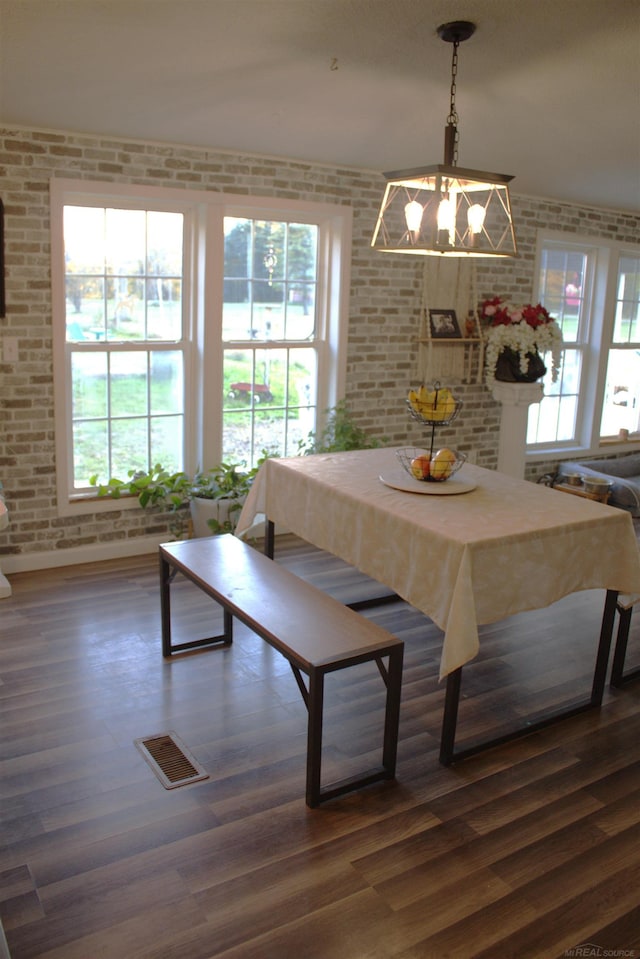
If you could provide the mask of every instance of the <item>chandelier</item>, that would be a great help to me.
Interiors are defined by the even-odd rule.
[[[466,21],[456,21],[439,26],[437,32],[441,39],[453,45],[449,115],[445,129],[444,163],[422,168],[384,173],[387,183],[371,244],[373,248],[383,251],[418,255],[439,255],[453,257],[512,257],[516,255],[516,242],[512,219],[508,184],[514,177],[506,175],[479,171],[458,166],[458,119],[455,102],[459,44],[473,35],[476,25]]]

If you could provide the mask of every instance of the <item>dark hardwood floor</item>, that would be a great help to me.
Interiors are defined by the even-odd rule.
[[[12,959],[439,959],[556,959],[589,942],[610,955],[640,956],[640,682],[606,692],[603,706],[445,769],[437,762],[444,690],[437,678],[441,634],[428,620],[399,601],[366,612],[406,642],[397,783],[378,784],[311,810],[304,803],[306,713],[288,663],[240,625],[233,646],[161,658],[156,556],[11,576],[13,596],[0,602],[1,827],[0,846],[0,914]],[[594,590],[565,599],[553,607],[483,628],[480,657],[464,671],[458,743],[502,731],[538,709],[589,692],[604,593]],[[325,775],[366,765],[367,752],[378,759],[384,690],[375,666],[369,664],[329,677],[325,729]],[[278,561],[345,600],[375,593],[376,584],[291,536],[277,541]],[[137,737],[174,730],[211,775],[205,782],[165,791],[132,743]],[[205,634],[215,627],[216,609],[196,588],[178,579],[174,585],[175,640]],[[640,611],[632,618],[629,665],[640,662]]]

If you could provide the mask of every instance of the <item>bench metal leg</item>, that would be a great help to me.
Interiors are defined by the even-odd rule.
[[[309,678],[308,707],[307,754],[306,777],[306,803],[313,808],[321,802],[321,771],[322,749],[323,708],[324,698],[324,670],[313,670]]]
[[[386,685],[387,690],[382,764],[388,774],[388,778],[394,778],[396,767],[399,726],[404,646],[395,649],[389,653],[388,670],[385,677],[381,660],[376,660]]]
[[[229,611],[223,607],[223,633],[217,636],[189,641],[177,644],[172,644],[171,631],[171,615],[170,586],[177,572],[160,552],[160,596],[162,651],[163,657],[170,657],[173,653],[211,645],[231,645],[233,638],[233,618]]]
[[[296,665],[290,664],[308,710],[306,783],[306,803],[312,808],[330,799],[370,784],[394,778],[396,768],[404,646],[399,645],[383,655],[388,656],[388,668],[385,669],[381,656],[375,659],[386,686],[386,697],[382,765],[364,773],[351,776],[323,787],[321,785],[324,691],[325,673],[336,670],[313,668],[309,676],[309,685],[307,690]]]
[[[640,678],[640,668],[634,669],[624,673],[624,667],[631,623],[632,606],[624,607],[618,606],[619,618],[618,631],[612,666],[610,684],[614,687],[619,688],[630,681]]]
[[[558,720],[572,716],[601,705],[603,696],[611,644],[618,592],[608,589],[606,596],[590,700],[569,704],[564,708],[527,722],[520,728],[482,743],[458,751],[454,750],[462,672],[462,666],[449,674],[447,680],[441,737],[440,762],[446,766],[490,748],[509,742],[544,728]]]

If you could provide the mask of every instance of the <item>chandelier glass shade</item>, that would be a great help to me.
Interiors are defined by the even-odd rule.
[[[460,41],[472,35],[475,26],[466,22],[457,22],[439,27],[438,33],[442,38],[454,44],[450,113],[445,131],[444,163],[422,168],[384,173],[387,183],[370,246],[381,251],[420,255],[487,257],[514,257],[517,252],[508,185],[513,176],[462,168],[457,165],[457,115],[455,111],[455,84],[457,68],[457,48]]]

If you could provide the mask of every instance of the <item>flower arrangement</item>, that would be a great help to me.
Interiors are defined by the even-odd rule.
[[[511,305],[500,297],[494,297],[483,302],[480,309],[481,318],[488,322],[483,333],[486,343],[485,358],[486,381],[489,388],[493,384],[500,355],[506,351],[511,351],[518,355],[520,372],[525,380],[531,359],[545,353],[551,353],[551,370],[553,383],[557,380],[560,367],[563,341],[561,331],[555,320],[541,304],[520,306]],[[541,371],[538,375],[543,375],[545,371],[543,364],[540,364]]]

